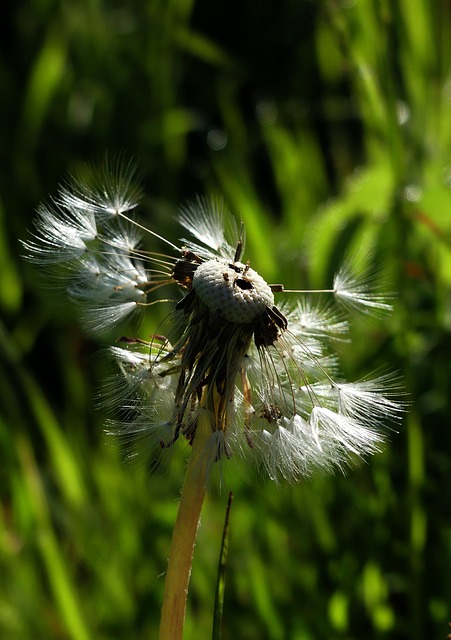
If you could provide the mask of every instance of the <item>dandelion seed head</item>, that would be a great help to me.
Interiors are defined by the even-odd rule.
[[[76,302],[84,326],[95,333],[115,329],[124,321],[160,303],[171,306],[154,336],[123,337],[109,350],[117,368],[102,390],[103,405],[113,414],[106,431],[119,435],[130,449],[130,459],[142,448],[151,459],[158,459],[180,439],[193,444],[200,419],[207,420],[211,432],[204,450],[209,477],[219,462],[238,457],[255,463],[271,480],[295,482],[318,471],[342,470],[352,461],[379,451],[387,422],[399,421],[404,410],[398,382],[389,373],[349,383],[340,379],[336,341],[349,340],[346,316],[315,300],[316,291],[284,291],[283,285],[270,285],[252,267],[245,253],[245,225],[237,223],[221,199],[197,198],[182,208],[179,221],[190,236],[181,238],[180,246],[141,224],[128,213],[138,202],[131,167],[114,165],[101,171],[99,178],[86,182],[75,180],[62,187],[51,205],[39,208],[34,239],[24,244],[33,263],[46,267],[46,273],[64,265],[58,281],[59,289],[63,283],[67,297]],[[360,308],[364,313],[390,311],[390,305],[370,277],[359,281],[347,264],[336,276],[332,288],[321,292],[333,294],[346,308]]]
[[[220,313],[224,319],[234,323],[243,324],[251,322],[255,317],[264,312],[266,308],[274,306],[274,296],[269,286],[257,272],[240,262],[232,262],[222,259],[213,259],[205,262],[196,269],[193,278],[193,287],[199,297],[213,313]]]

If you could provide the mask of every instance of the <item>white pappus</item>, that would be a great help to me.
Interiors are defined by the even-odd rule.
[[[373,453],[380,448],[385,422],[400,419],[404,408],[395,376],[387,375],[350,383],[338,379],[338,360],[333,351],[333,340],[345,338],[349,325],[340,315],[315,303],[309,291],[286,291],[282,285],[269,285],[252,267],[245,254],[244,225],[238,225],[221,200],[200,197],[182,208],[178,220],[189,235],[177,245],[137,222],[130,212],[138,204],[139,194],[134,187],[134,167],[106,167],[94,182],[71,181],[61,188],[56,199],[38,209],[34,239],[24,243],[30,259],[57,275],[68,296],[77,301],[87,328],[98,332],[113,328],[130,314],[143,312],[158,300],[154,292],[172,284],[178,291],[168,318],[172,328],[165,335],[160,331],[148,339],[123,337],[110,349],[121,373],[105,396],[105,402],[119,413],[112,432],[131,437],[140,433],[155,449],[166,450],[181,436],[192,444],[200,414],[206,412],[211,429],[207,453],[211,462],[236,456],[255,461],[273,480],[297,481],[317,470],[343,469],[353,458]],[[360,285],[346,266],[335,278],[331,293],[346,306],[359,307],[365,312],[389,311],[390,305],[380,293],[365,285]],[[144,249],[145,236],[167,251]]]

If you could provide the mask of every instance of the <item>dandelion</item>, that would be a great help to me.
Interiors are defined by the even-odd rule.
[[[281,284],[268,284],[246,257],[244,226],[236,222],[221,199],[198,198],[182,208],[178,219],[186,234],[177,245],[138,223],[130,213],[140,199],[134,185],[133,167],[107,167],[95,182],[76,181],[62,187],[56,199],[39,208],[34,239],[24,243],[31,260],[58,274],[58,281],[77,304],[88,330],[100,332],[112,329],[129,316],[141,314],[158,301],[170,302],[167,296],[157,297],[156,292],[172,287],[172,307],[167,317],[168,331],[144,338],[120,338],[110,350],[120,372],[106,388],[104,402],[116,412],[116,419],[110,423],[107,431],[147,440],[147,451],[165,453],[179,439],[185,439],[192,447],[173,540],[163,604],[161,638],[180,638],[193,546],[207,482],[215,465],[234,456],[251,462],[275,481],[296,482],[318,470],[344,469],[353,459],[377,452],[383,440],[383,424],[400,418],[404,406],[395,398],[399,391],[395,378],[387,374],[350,383],[338,378],[338,360],[333,350],[334,341],[347,339],[348,324],[341,313],[314,302],[315,292],[285,290]],[[361,285],[347,266],[338,273],[329,292],[347,308],[361,307],[364,312],[389,311],[389,302],[366,281]],[[150,239],[156,246],[147,250],[143,240]]]

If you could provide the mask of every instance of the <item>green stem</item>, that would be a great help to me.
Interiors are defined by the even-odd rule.
[[[208,457],[205,450],[205,445],[211,433],[211,426],[206,413],[201,413],[198,423],[183,487],[173,534],[166,576],[160,624],[159,640],[181,640],[183,636],[183,630],[189,582],[195,541],[206,490],[206,480],[208,464]]]

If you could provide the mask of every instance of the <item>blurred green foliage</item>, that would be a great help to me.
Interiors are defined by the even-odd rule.
[[[98,343],[86,337],[56,295],[46,291],[32,266],[23,262],[18,238],[26,236],[36,207],[68,172],[75,173],[87,162],[118,151],[137,159],[146,181],[142,218],[161,233],[174,237],[173,215],[179,202],[197,193],[220,192],[247,224],[247,255],[265,278],[292,287],[325,286],[345,252],[368,251],[398,294],[394,316],[379,321],[356,318],[353,343],[342,348],[344,374],[355,379],[385,363],[402,372],[413,403],[408,415],[383,452],[345,477],[315,478],[296,488],[235,480],[222,638],[284,640],[445,638],[451,616],[451,332],[451,4],[445,0],[326,0],[271,3],[142,0],[19,0],[3,8],[0,71],[1,170],[0,175],[0,496],[0,636],[6,640],[156,638],[166,561],[184,467],[184,453],[179,451],[170,467],[152,473],[144,466],[124,467],[117,445],[102,436],[102,413],[94,409],[96,389],[108,370]],[[227,492],[212,491],[206,503],[194,561],[185,639],[211,638],[214,591]]]

